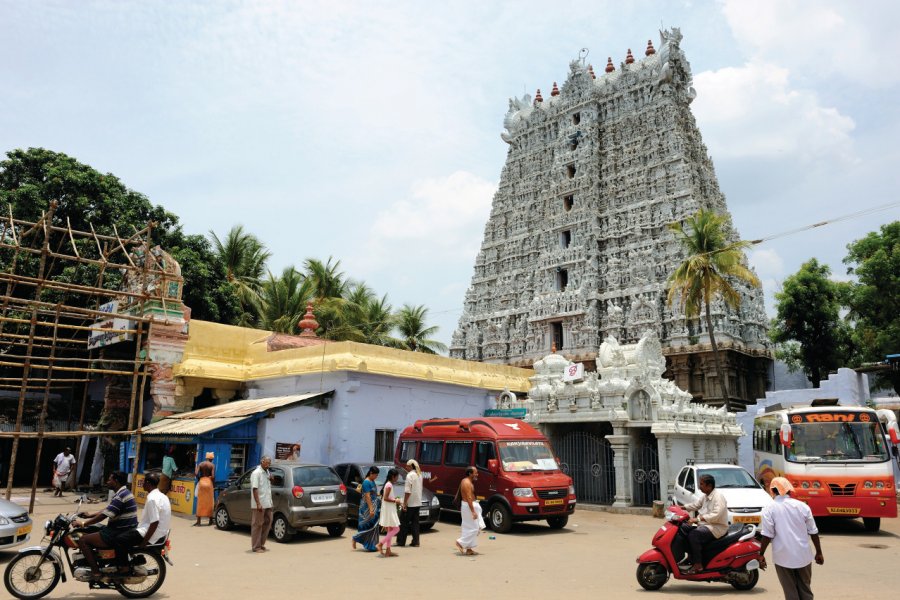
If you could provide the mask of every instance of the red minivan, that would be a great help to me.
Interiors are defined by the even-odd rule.
[[[444,510],[457,510],[451,505],[467,467],[473,465],[479,470],[474,492],[485,510],[486,520],[493,530],[501,533],[508,532],[515,521],[546,520],[551,528],[563,528],[576,507],[576,500],[572,479],[561,471],[550,443],[539,431],[518,419],[491,417],[463,419],[421,419],[401,432],[394,460],[400,466],[415,457],[423,471],[424,485],[434,492]]]

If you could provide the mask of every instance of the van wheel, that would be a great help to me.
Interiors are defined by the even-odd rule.
[[[500,502],[496,502],[489,508],[489,521],[491,529],[498,533],[506,533],[510,531],[512,527],[512,520],[510,511]]]
[[[276,541],[280,543],[287,543],[292,539],[293,534],[288,523],[283,515],[277,514],[273,522],[271,530]]]
[[[879,532],[881,523],[881,519],[877,517],[864,517],[863,521],[866,532],[874,533]]]
[[[562,516],[549,517],[547,520],[549,526],[553,529],[561,529],[565,527],[568,521],[568,515]]]
[[[331,523],[326,526],[326,528],[330,537],[341,537],[344,533],[346,529],[346,523]]]

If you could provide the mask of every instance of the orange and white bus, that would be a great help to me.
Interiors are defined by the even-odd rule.
[[[790,480],[796,489],[795,497],[809,504],[815,517],[861,517],[867,530],[873,532],[880,530],[881,518],[896,518],[898,513],[892,459],[897,457],[900,434],[896,417],[892,411],[859,407],[837,406],[835,400],[816,400],[809,406],[796,406],[785,409],[778,405],[771,406],[754,420],[753,441],[755,474],[767,489],[772,478],[782,476]]]

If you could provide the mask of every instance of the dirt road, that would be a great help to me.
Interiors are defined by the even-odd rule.
[[[752,592],[737,592],[725,584],[694,584],[671,580],[658,592],[644,592],[635,581],[635,557],[649,547],[650,538],[662,521],[648,517],[578,510],[565,530],[554,531],[541,524],[518,524],[510,534],[496,535],[487,530],[480,538],[480,557],[459,557],[452,546],[459,533],[459,522],[441,521],[432,532],[423,533],[420,548],[397,548],[398,558],[388,558],[350,549],[350,528],[342,538],[329,538],[324,529],[314,529],[283,545],[270,540],[268,554],[251,554],[248,528],[224,532],[211,527],[191,528],[192,520],[174,518],[172,539],[174,568],[169,568],[166,584],[154,598],[197,600],[213,599],[328,598],[378,598],[386,591],[392,599],[401,597],[410,584],[421,591],[415,598],[539,598],[555,596],[567,598],[683,598],[735,596],[782,598],[773,568],[763,573],[759,585]],[[825,566],[814,566],[813,589],[821,599],[860,598],[865,593],[889,592],[896,587],[895,567],[900,561],[900,522],[886,520],[879,534],[864,533],[861,522],[846,521],[822,525]],[[50,598],[120,597],[114,592],[89,594],[86,585],[70,581],[57,587]],[[43,499],[34,517],[38,530],[45,519],[71,507],[71,497],[64,503]],[[14,553],[0,551],[0,563],[5,564]],[[39,531],[31,543],[38,543]]]

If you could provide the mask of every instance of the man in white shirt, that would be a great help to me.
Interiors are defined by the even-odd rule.
[[[142,515],[137,527],[127,531],[116,538],[113,545],[116,552],[116,562],[120,572],[128,572],[127,555],[131,549],[163,541],[169,533],[171,522],[171,505],[167,496],[158,489],[159,481],[159,475],[150,472],[144,477],[143,489],[147,494]]]
[[[702,546],[714,539],[720,539],[728,530],[728,518],[727,503],[723,494],[715,488],[715,478],[707,473],[699,477],[699,488],[703,494],[698,501],[683,506],[686,511],[697,511],[697,517],[691,519],[689,523],[698,525],[688,533],[688,541],[691,551],[692,566],[690,572],[702,572]]]
[[[271,463],[271,457],[266,455],[261,458],[260,464],[251,474],[251,539],[252,551],[260,553],[267,551],[265,545],[273,520],[273,506],[270,477],[268,469]]]
[[[422,503],[422,492],[423,482],[420,467],[415,459],[409,459],[405,466],[407,472],[406,476],[404,500],[402,505],[401,528],[397,538],[397,545],[401,547],[405,546],[407,537],[411,536],[411,547],[419,547],[420,521],[420,510]]]
[[[53,484],[54,488],[54,496],[62,496],[64,491],[68,486],[68,480],[72,469],[76,463],[76,458],[72,455],[70,447],[66,447],[63,452],[59,453],[54,460]]]
[[[824,562],[817,527],[810,508],[806,504],[791,497],[794,487],[786,478],[776,477],[769,483],[774,495],[774,502],[763,509],[761,528],[762,539],[760,553],[760,565],[764,570],[767,565],[763,554],[771,542],[776,572],[786,600],[812,600],[814,596],[810,586],[812,571],[812,554],[809,542],[811,537],[815,550],[815,562],[821,566]]]

